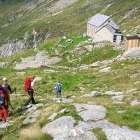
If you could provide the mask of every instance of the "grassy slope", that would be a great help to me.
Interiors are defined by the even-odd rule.
[[[45,108],[47,114],[42,114],[42,116],[38,121],[35,128],[31,125],[24,128],[23,126],[19,126],[17,131],[16,123],[11,127],[3,133],[6,135],[5,139],[12,138],[9,140],[15,139],[19,139],[19,137],[27,137],[27,140],[31,140],[32,138],[22,134],[22,131],[28,131],[32,126],[34,129],[34,131],[39,131],[41,126],[48,122],[47,118],[51,114],[66,107],[66,108],[71,111],[65,114],[61,114],[57,117],[64,115],[71,115],[76,118],[76,121],[80,119],[71,105],[56,105],[52,103],[52,98],[55,96],[52,89],[55,82],[59,80],[63,83],[64,96],[69,95],[76,95],[75,102],[81,103],[85,103],[92,102],[98,104],[104,105],[108,110],[107,118],[111,121],[115,123],[120,125],[124,125],[128,126],[133,129],[140,130],[139,119],[139,110],[140,110],[139,106],[133,107],[129,106],[129,102],[135,98],[140,99],[139,92],[140,90],[139,85],[133,83],[140,80],[139,67],[140,69],[139,61],[127,61],[119,63],[114,63],[110,65],[112,68],[112,72],[108,74],[102,74],[98,72],[98,69],[91,69],[79,71],[80,70],[72,70],[72,66],[77,67],[78,61],[72,64],[67,60],[67,66],[69,66],[71,70],[67,71],[62,68],[53,68],[59,72],[54,73],[50,73],[46,72],[46,68],[35,69],[31,69],[25,70],[26,74],[22,76],[20,75],[14,70],[10,68],[6,69],[1,69],[1,76],[7,76],[12,84],[13,87],[17,86],[17,93],[24,93],[23,88],[23,81],[26,75],[37,75],[43,77],[42,81],[37,84],[36,87],[37,94],[36,99],[38,102],[42,98],[46,100],[40,102],[48,103],[49,107]],[[122,92],[126,93],[126,91],[135,88],[137,89],[136,93],[134,92],[129,93],[125,98],[123,104],[119,105],[114,104],[111,99],[107,96],[102,96],[91,98],[84,98],[80,97],[80,96],[93,90],[98,90],[102,92],[109,90],[124,91]],[[87,64],[95,61],[107,59],[112,59],[112,57],[116,57],[119,52],[114,50],[111,46],[108,47],[95,49],[92,53],[91,51],[90,60],[88,56],[81,60],[81,64]],[[59,41],[52,43],[52,47],[58,46],[64,46],[68,45],[68,48],[63,48],[59,50],[60,54],[73,49],[75,45],[80,44],[78,43],[86,39],[81,37],[79,42],[79,36],[73,36],[73,40],[74,40],[72,44],[68,44],[60,39]],[[24,96],[15,96],[11,96],[13,106],[16,109],[20,107],[28,97]],[[12,114],[10,120],[18,120],[15,122],[19,123],[22,122],[23,119],[20,118],[20,114],[15,113],[13,116]],[[41,133],[37,137],[42,140],[50,136],[45,136]],[[96,134],[100,136],[100,131],[95,129]],[[125,110],[125,112],[121,114],[118,113],[118,111],[122,111]],[[48,50],[43,44],[42,49]],[[20,58],[15,56],[14,60],[18,60]],[[137,77],[133,77],[134,73],[138,75]],[[62,61],[61,65],[63,66],[65,63]],[[101,131],[101,138],[104,137]],[[75,59],[78,57],[73,57],[70,59]],[[82,56],[86,56],[87,52]],[[63,57],[65,60],[65,55]]]
[[[47,0],[43,3],[42,3],[32,10],[25,10],[21,9],[21,6],[24,6],[23,2],[11,2],[10,4],[6,3],[7,4],[0,5],[0,25],[3,25],[2,26],[7,23],[7,20],[12,10],[15,14],[17,18],[14,22],[6,27],[2,27],[1,30],[0,38],[1,42],[8,38],[18,38],[23,37],[24,33],[27,31],[31,31],[34,27],[39,30],[47,30],[55,34],[64,34],[77,33],[85,31],[87,19],[92,16],[96,13],[101,12],[110,15],[114,14],[113,18],[118,22],[122,21],[121,24],[121,28],[127,32],[132,32],[134,28],[135,27],[139,25],[139,17],[140,9],[137,9],[136,13],[132,14],[131,18],[129,18],[123,21],[122,20],[122,19],[127,12],[135,8],[140,8],[139,0],[132,1],[128,0],[120,0],[116,1],[114,0],[112,5],[108,8],[104,10],[107,5],[111,3],[111,0],[103,1],[105,0],[94,0],[96,1],[90,0],[88,4],[87,1],[83,0],[79,0],[79,1],[68,8],[67,8],[61,13],[55,16],[51,16],[47,15],[47,6],[51,5],[49,0]],[[18,15],[23,15],[19,17],[18,16]],[[138,27],[137,32],[139,29]]]

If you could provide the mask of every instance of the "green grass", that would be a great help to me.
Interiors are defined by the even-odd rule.
[[[60,63],[60,65],[65,65],[71,67],[69,66],[73,67],[76,67],[81,65],[82,64],[90,64],[97,61],[101,61],[111,59],[116,57],[120,53],[117,49],[116,51],[112,46],[106,46],[102,48],[94,48],[91,52],[87,51],[81,54],[73,52],[66,51],[63,56],[63,59]],[[81,46],[81,51],[82,50],[84,50],[84,48],[82,48],[84,46]],[[70,59],[67,59],[68,58]]]
[[[96,128],[92,130],[96,136],[98,140],[107,140],[107,136],[106,138],[105,134],[102,129],[98,128]]]
[[[30,138],[25,140],[52,140],[54,139],[50,136],[45,134],[42,134],[40,137],[36,138]]]
[[[119,105],[121,106],[115,105],[111,107],[108,107],[108,119],[114,123],[118,124],[122,126],[124,126],[124,125],[129,127],[135,130],[139,130],[140,132],[140,127],[139,123],[140,123],[139,117],[140,113],[140,107],[138,106],[133,107],[129,106],[123,106]],[[124,111],[124,113],[118,113],[118,111]]]
[[[84,37],[81,35],[74,34],[72,35],[60,37],[58,38],[59,37],[49,39],[48,41],[40,45],[39,49],[42,50],[43,50],[47,51],[50,55],[59,55],[65,57],[65,55],[68,55],[66,54],[77,46],[75,45],[77,45],[82,42],[87,40],[88,38],[89,37]],[[57,54],[56,54],[56,50],[59,53]]]
[[[128,89],[135,88],[133,84],[136,81],[140,79],[138,76],[134,81],[129,76],[134,74],[133,69],[135,66],[135,71],[139,72],[139,61],[133,62],[135,61],[126,61],[119,64],[113,63],[111,66],[113,71],[107,75],[99,73],[97,69],[91,69],[79,71],[71,71],[67,72],[60,68],[58,73],[45,73],[46,68],[35,69],[31,69],[25,70],[26,74],[24,75],[37,75],[43,77],[42,81],[39,82],[36,86],[36,90],[41,97],[41,98],[45,99],[44,103],[49,103],[51,109],[46,111],[48,114],[44,116],[40,121],[39,119],[40,126],[42,126],[48,122],[48,118],[52,113],[57,112],[66,107],[70,111],[66,113],[57,115],[57,117],[65,116],[71,116],[75,118],[77,122],[81,119],[77,114],[73,106],[71,105],[53,105],[51,99],[55,96],[53,92],[53,87],[56,81],[61,81],[63,84],[63,96],[71,95],[75,95],[76,97],[73,102],[80,103],[86,103],[90,102],[94,104],[98,104],[103,105],[108,109],[107,119],[116,124],[129,126],[131,128],[136,130],[140,130],[139,123],[139,117],[140,107],[131,107],[127,104],[129,100],[127,96],[122,106],[114,105],[111,100],[109,96],[102,96],[91,98],[84,98],[79,96],[88,93],[93,90],[98,90],[102,92],[109,90],[124,91],[124,92]],[[23,81],[25,76],[16,75],[16,72],[11,69],[5,69],[4,72],[1,68],[1,76],[8,76],[12,85],[17,87],[19,93],[24,93],[23,88]],[[19,107],[23,104],[27,97],[26,95],[19,97],[12,97],[12,103],[15,108]],[[10,135],[10,129],[5,134],[7,139],[9,138],[8,135],[12,138],[17,139]],[[138,98],[139,94],[135,94],[135,96],[130,94],[128,97],[132,99],[136,97]],[[118,114],[117,111],[120,110],[126,110],[125,114]],[[11,119],[18,117],[22,114],[15,113]],[[113,50],[109,49],[105,51],[108,55]],[[97,130],[98,135],[102,138],[103,137],[100,131]],[[20,132],[14,131],[12,135],[15,134],[16,137]],[[98,60],[102,60],[106,55],[104,56],[99,56]],[[86,89],[82,94],[80,86]],[[37,102],[39,99],[36,95]],[[99,52],[102,52],[103,47]],[[46,136],[42,136],[41,140],[42,139]],[[112,55],[108,56],[112,58]],[[137,92],[139,93],[139,88]]]
[[[4,130],[0,129],[0,135],[2,136],[3,140],[18,140],[19,136],[20,130],[22,127],[22,119],[21,119],[17,117],[15,119],[13,116],[14,122],[15,123],[6,129],[2,129]]]
[[[114,58],[114,57],[118,56],[119,52],[120,51],[114,50],[112,46],[106,46],[102,48],[95,48],[91,53],[87,53],[87,54],[81,56],[81,62],[85,64],[91,64],[92,62],[101,61]]]
[[[78,115],[74,106],[73,105],[69,105],[63,104],[65,105],[61,105],[62,110],[64,107],[67,111],[63,113],[57,113],[59,114],[55,117],[58,118],[59,118],[63,116],[71,116],[75,119],[77,124],[78,124],[79,121],[82,121],[82,118]]]

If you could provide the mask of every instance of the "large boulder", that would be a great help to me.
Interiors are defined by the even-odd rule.
[[[83,130],[83,128],[79,126],[75,127],[75,121],[72,117],[68,116],[63,116],[65,117],[62,117],[48,124],[42,128],[43,133],[47,133],[48,134],[54,138],[54,140],[97,140],[93,133],[87,130]]]
[[[54,138],[59,138],[60,136],[64,137],[68,137],[70,135],[70,131],[74,128],[75,120],[70,116],[66,116],[59,118],[54,121],[49,123],[42,128],[43,133],[49,134],[50,135]]]
[[[99,105],[95,105],[81,104],[74,104],[75,107],[78,112],[79,116],[81,116],[81,118],[85,121],[98,121],[104,119],[106,115],[106,111],[105,107]]]

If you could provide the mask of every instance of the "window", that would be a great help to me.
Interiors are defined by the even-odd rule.
[[[117,36],[118,35],[114,35],[113,38],[113,42],[116,42]]]
[[[125,37],[121,36],[121,42],[123,42],[124,38]]]

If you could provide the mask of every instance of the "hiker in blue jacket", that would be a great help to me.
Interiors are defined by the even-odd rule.
[[[54,89],[56,93],[56,98],[62,98],[62,84],[59,82],[57,82],[54,87]]]

